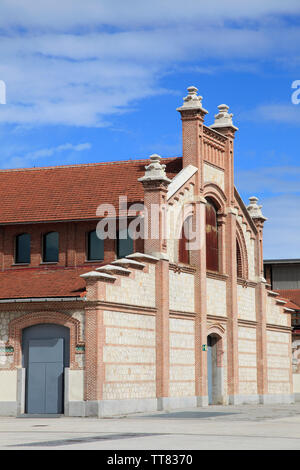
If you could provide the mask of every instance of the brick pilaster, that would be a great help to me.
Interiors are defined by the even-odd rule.
[[[156,304],[157,308],[156,321],[156,395],[158,399],[158,408],[163,409],[163,404],[161,399],[165,398],[169,396],[169,365],[170,361],[169,356],[170,352],[169,345],[169,261],[161,259],[156,266]]]
[[[195,224],[197,217],[199,221],[198,230],[200,230],[199,245],[196,249],[191,251],[191,264],[196,267],[196,271],[194,275],[195,301],[195,387],[195,394],[197,398],[198,406],[204,406],[208,404],[207,380],[207,351],[203,350],[202,346],[207,344],[207,298],[206,293],[207,289],[206,270],[206,253],[205,208],[206,200],[200,196],[195,204],[195,213],[193,218],[194,232],[196,228]]]
[[[235,397],[239,392],[239,380],[238,357],[238,316],[237,293],[237,271],[236,248],[236,213],[233,208],[229,208],[226,223],[227,256],[226,259],[226,271],[229,277],[227,281],[226,297],[228,322],[227,323],[227,359],[228,393],[230,403],[235,404]]]

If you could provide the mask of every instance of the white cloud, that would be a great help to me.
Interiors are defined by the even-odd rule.
[[[260,167],[250,170],[240,170],[236,172],[237,187],[248,193],[253,192],[260,192],[277,194],[282,193],[300,193],[300,166],[278,166],[276,167]]]
[[[169,72],[172,66],[197,64],[201,72],[205,59],[216,59],[234,68],[234,60],[240,60],[239,67],[249,67],[244,61],[256,62],[270,57],[276,53],[276,61],[281,57],[296,56],[300,38],[300,31],[275,15],[300,13],[300,1],[288,0],[284,2],[278,0],[243,2],[235,0],[202,2],[195,0],[171,0],[144,2],[137,0],[73,0],[49,1],[15,0],[0,0],[0,78],[7,84],[7,105],[0,107],[0,122],[20,125],[57,124],[84,126],[106,126],[109,115],[130,110],[140,99],[157,94],[171,92],[160,87],[159,82],[162,75]],[[213,73],[219,69],[212,67],[207,73]]]
[[[21,168],[33,166],[36,161],[39,161],[39,166],[42,158],[51,157],[64,152],[64,162],[68,161],[68,155],[72,154],[75,152],[80,152],[91,149],[91,144],[89,143],[73,144],[69,143],[65,143],[55,147],[45,148],[26,153],[24,155],[20,156],[12,154],[7,156],[5,160],[0,163],[1,169],[12,168]]]
[[[296,105],[291,103],[287,105],[288,104],[282,104],[269,104],[261,105],[251,111],[240,113],[239,118],[241,119],[254,121],[261,120],[281,123],[285,123],[293,125],[298,126],[300,125],[300,104]],[[292,96],[292,89],[289,95]]]
[[[278,166],[274,167],[257,168],[253,170],[248,170],[238,171],[236,175],[236,182],[238,189],[250,196],[257,196],[261,205],[264,216],[268,218],[264,227],[264,259],[287,258],[299,258],[300,252],[300,240],[299,236],[300,230],[300,167],[292,166]]]
[[[272,259],[299,258],[300,252],[300,244],[299,240],[300,226],[300,196],[292,195],[294,196],[286,195],[271,198],[267,198],[262,201],[263,205],[263,212],[268,219],[265,224],[264,233],[264,259]]]
[[[177,24],[189,23],[200,24],[225,20],[256,19],[265,16],[283,14],[295,14],[300,12],[299,0],[269,0],[265,2],[254,0],[250,2],[242,2],[238,0],[210,0],[210,2],[201,2],[197,0],[163,0],[153,0],[149,2],[137,0],[85,0],[83,5],[82,0],[45,0],[38,2],[34,0],[1,0],[1,8],[0,27],[8,29],[16,24],[23,27],[38,28],[46,28],[60,30],[82,26],[96,27],[100,24],[107,26],[122,27],[142,27],[156,25]]]

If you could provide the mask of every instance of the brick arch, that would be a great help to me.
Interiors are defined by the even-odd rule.
[[[215,203],[218,213],[221,213],[225,211],[225,207],[227,199],[225,194],[224,193],[221,188],[219,188],[216,184],[212,183],[208,183],[204,185],[204,197],[210,199]]]
[[[218,324],[215,324],[208,327],[207,332],[207,336],[212,335],[217,336],[219,339],[217,343],[217,367],[222,367],[223,365],[224,346],[225,336],[225,329],[222,325]]]
[[[66,314],[57,312],[33,312],[35,313],[25,314],[13,320],[9,324],[9,336],[8,345],[14,348],[14,361],[12,367],[14,368],[22,365],[22,333],[23,329],[35,325],[48,323],[61,325],[70,329],[70,368],[75,369],[79,367],[75,360],[76,345],[83,345],[80,336],[80,321]]]
[[[240,226],[238,222],[236,225],[236,237],[240,250],[241,258],[242,278],[247,280],[249,275],[248,270],[248,258],[246,242],[244,236],[242,228]]]

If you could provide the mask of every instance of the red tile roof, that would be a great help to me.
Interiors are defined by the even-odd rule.
[[[22,222],[81,220],[96,219],[96,208],[103,203],[112,203],[118,209],[119,195],[126,195],[129,202],[143,201],[143,188],[141,183],[136,180],[143,175],[145,170],[145,165],[149,163],[149,159],[145,160],[138,160],[51,167],[10,170],[0,170],[0,224]],[[168,177],[172,178],[182,169],[182,158],[169,158],[162,161],[167,165],[166,170]]]
[[[89,267],[71,268],[31,268],[13,269],[0,272],[0,299],[30,298],[55,297],[81,297],[85,295],[85,280],[80,278],[80,274],[93,270],[96,266],[87,266]],[[96,265],[100,266],[101,264]]]
[[[274,292],[278,292],[283,298],[288,299],[290,300],[289,304],[286,304],[285,307],[294,309],[299,310],[300,310],[300,289],[287,289],[283,290],[277,290]]]

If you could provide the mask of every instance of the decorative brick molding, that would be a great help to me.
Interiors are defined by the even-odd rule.
[[[217,324],[209,326],[207,332],[207,336],[211,335],[217,337],[218,340],[216,344],[217,352],[217,367],[223,367],[224,344],[224,340],[226,332],[225,333],[225,328],[220,324]]]
[[[204,186],[204,196],[205,198],[209,198],[213,200],[218,208],[218,212],[224,212],[225,210],[225,204],[227,200],[226,196],[221,188],[217,185],[213,183],[206,183]]]
[[[236,225],[236,236],[239,247],[240,248],[241,260],[242,279],[248,279],[249,274],[248,263],[247,247],[242,229],[238,223]]]
[[[22,330],[28,327],[39,324],[56,324],[64,326],[70,329],[70,369],[77,369],[79,367],[75,360],[76,347],[84,347],[84,344],[81,339],[80,334],[80,321],[66,314],[57,312],[33,312],[35,313],[25,314],[13,320],[9,324],[9,339],[6,346],[14,348],[14,361],[11,368],[16,368],[22,366]]]

